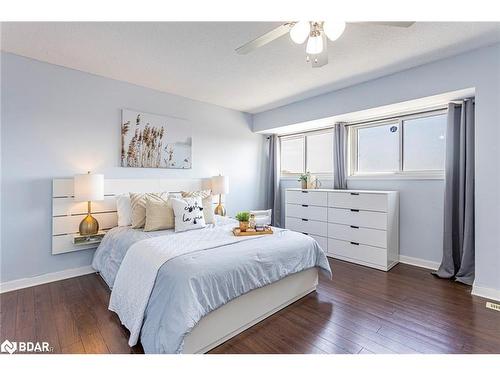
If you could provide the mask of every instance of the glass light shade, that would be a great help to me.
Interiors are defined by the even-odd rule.
[[[306,53],[311,55],[320,54],[323,50],[323,39],[321,35],[313,37],[309,37],[306,47]]]
[[[290,36],[293,42],[300,44],[304,43],[309,35],[310,31],[310,23],[307,21],[298,21],[290,30]]]
[[[99,201],[104,199],[104,176],[101,174],[92,174],[87,174],[74,175],[74,199],[77,201]]]
[[[220,176],[213,176],[211,179],[211,185],[212,193],[213,195],[222,194],[228,194],[229,192],[229,182],[227,177],[226,176],[222,176],[218,175]]]
[[[344,21],[325,21],[323,24],[323,30],[328,38],[329,40],[334,41],[340,37],[343,33],[346,25]]]

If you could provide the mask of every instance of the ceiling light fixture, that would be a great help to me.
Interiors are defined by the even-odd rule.
[[[325,34],[330,41],[334,41],[338,39],[343,33],[345,29],[346,24],[342,21],[326,21],[322,23],[322,28]]]
[[[291,28],[289,33],[291,38],[293,42],[297,44],[301,44],[305,42],[308,37],[310,33],[311,28],[310,27],[310,23],[307,21],[299,21]]]

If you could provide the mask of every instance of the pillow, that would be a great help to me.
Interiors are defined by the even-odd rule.
[[[258,210],[250,211],[250,214],[254,214],[256,223],[258,225],[271,225],[272,215],[272,209],[268,209],[270,210]]]
[[[205,227],[206,225],[203,212],[202,199],[198,197],[179,199],[175,198],[171,199],[173,209],[175,218],[175,232],[181,232]]]
[[[181,192],[183,198],[190,197],[200,197],[202,200],[202,204],[204,209],[203,212],[206,224],[211,224],[215,223],[215,216],[214,211],[212,205],[212,197],[210,188],[206,190],[187,192]]]
[[[129,194],[120,194],[115,197],[116,199],[116,204],[118,220],[118,226],[122,227],[123,226],[129,226],[132,224],[131,217],[131,210],[132,212],[130,196]]]
[[[132,228],[143,228],[145,224],[146,220],[146,197],[164,198],[167,199],[168,197],[168,192],[163,192],[161,193],[130,193],[131,207],[131,220]]]
[[[175,228],[174,215],[171,198],[181,198],[181,194],[174,194],[170,193],[167,197],[153,196],[146,196],[146,217],[144,229],[145,232],[152,231],[171,229]]]

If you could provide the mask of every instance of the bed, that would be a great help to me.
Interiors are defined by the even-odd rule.
[[[129,345],[134,345],[140,341],[146,353],[204,353],[316,289],[319,269],[332,276],[326,256],[314,239],[297,232],[275,228],[275,234],[267,236],[236,237],[231,234],[231,229],[238,224],[234,219],[218,217],[215,225],[210,225],[203,229],[180,233],[175,233],[171,230],[153,232],[146,232],[128,227],[115,227],[108,232],[94,255],[93,266],[111,289],[110,310],[115,311],[131,333]]]

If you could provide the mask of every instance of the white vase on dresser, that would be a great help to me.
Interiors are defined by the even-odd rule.
[[[314,238],[326,252],[328,256],[339,259],[386,271],[399,262],[399,193],[394,191],[337,190],[333,189],[287,189],[285,199],[285,228],[304,233]]]

